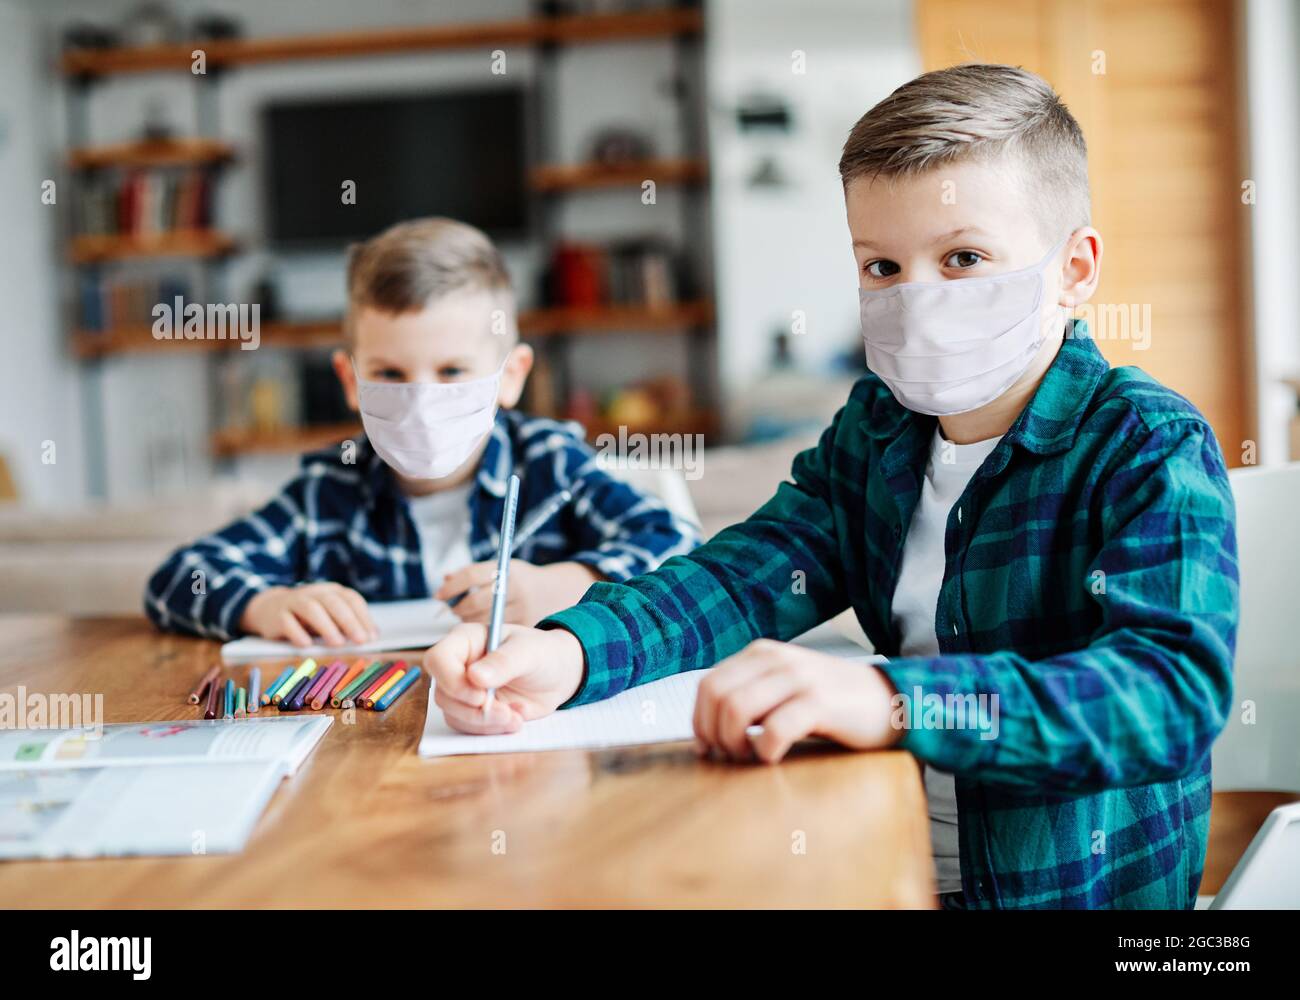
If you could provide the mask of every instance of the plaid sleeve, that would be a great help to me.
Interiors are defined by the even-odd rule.
[[[1234,507],[1223,458],[1209,428],[1199,421],[1173,420],[1134,440],[1096,490],[1100,543],[1083,582],[1101,611],[1102,623],[1084,649],[1033,662],[1011,652],[894,660],[881,666],[900,693],[942,697],[946,725],[907,729],[902,745],[940,770],[1011,788],[1081,792],[1175,780],[1203,761],[1229,712],[1238,597]],[[956,707],[974,705],[971,695],[996,697],[995,728],[951,725]]]
[[[836,541],[835,520],[829,493],[829,465],[836,427],[832,424],[817,447],[801,453],[794,462],[792,483],[782,483],[775,496],[746,521],[728,528],[690,554],[671,558],[655,571],[620,584],[595,584],[580,603],[542,621],[540,628],[562,627],[575,634],[585,649],[586,677],[568,705],[595,701],[673,673],[708,667],[760,637],[791,639],[842,610],[848,604]]]
[[[144,596],[144,611],[158,628],[227,641],[239,633],[239,621],[247,604],[257,593],[274,586],[292,586],[302,578],[298,568],[305,566],[308,476],[300,476],[259,510],[173,553],[150,578]]]
[[[566,449],[565,460],[570,467],[566,480],[581,482],[581,489],[571,507],[566,530],[576,550],[568,559],[586,564],[611,581],[624,581],[654,569],[671,556],[688,553],[700,543],[699,527],[673,514],[658,498],[645,494],[601,468],[594,453],[585,443],[574,442]]]

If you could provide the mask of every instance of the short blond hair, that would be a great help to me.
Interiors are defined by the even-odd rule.
[[[423,309],[450,293],[462,290],[482,290],[500,297],[510,315],[510,341],[514,338],[512,285],[502,257],[492,241],[478,228],[449,218],[431,217],[396,224],[369,240],[350,246],[347,269],[348,315],[344,324],[346,337],[353,342],[353,311],[363,306],[394,314]]]
[[[838,166],[843,184],[866,176],[911,176],[966,159],[987,160],[1002,156],[1018,157],[1027,174],[1032,193],[1038,200],[1040,229],[1053,244],[1079,227],[1091,224],[1086,142],[1078,123],[1052,87],[1038,75],[1011,65],[968,63],[926,73],[901,86],[862,116],[850,131]]]

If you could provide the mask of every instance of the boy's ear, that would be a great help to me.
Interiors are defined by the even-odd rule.
[[[359,404],[356,375],[350,356],[346,351],[339,349],[332,352],[331,361],[335,372],[341,384],[348,407],[354,412],[359,412]]]
[[[1099,283],[1103,245],[1099,232],[1091,227],[1083,227],[1072,235],[1064,260],[1059,304],[1068,309],[1084,304],[1092,297]]]
[[[521,343],[513,347],[506,358],[499,389],[498,404],[505,409],[513,408],[519,401],[526,381],[534,362],[534,352],[529,345]]]

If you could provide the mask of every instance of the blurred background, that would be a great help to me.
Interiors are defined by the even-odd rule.
[[[618,428],[704,435],[704,476],[688,484],[707,534],[755,509],[832,415],[863,368],[855,279],[836,164],[848,128],[870,106],[920,71],[972,59],[1023,64],[1054,83],[1083,125],[1090,147],[1095,223],[1105,238],[1104,278],[1091,317],[1110,332],[1099,344],[1114,364],[1137,364],[1191,398],[1211,420],[1230,465],[1271,464],[1300,456],[1298,289],[1293,248],[1300,223],[1300,5],[1291,0],[756,0],[366,0],[0,0],[0,565],[0,610],[137,611],[144,576],[172,547],[251,508],[292,474],[297,454],[356,432],[327,364],[343,306],[345,247],[404,217],[447,213],[485,228],[502,246],[520,295],[522,331],[539,355],[525,407],[582,422],[592,435]],[[151,309],[181,300],[259,306],[260,344],[154,339]]]

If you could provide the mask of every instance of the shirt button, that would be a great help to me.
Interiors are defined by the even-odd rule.
[[[959,633],[958,626],[954,622],[953,627],[953,632],[954,636],[958,635]]]
[[[959,523],[962,523],[963,514],[962,512],[962,508],[958,507],[957,511],[957,515]]]

